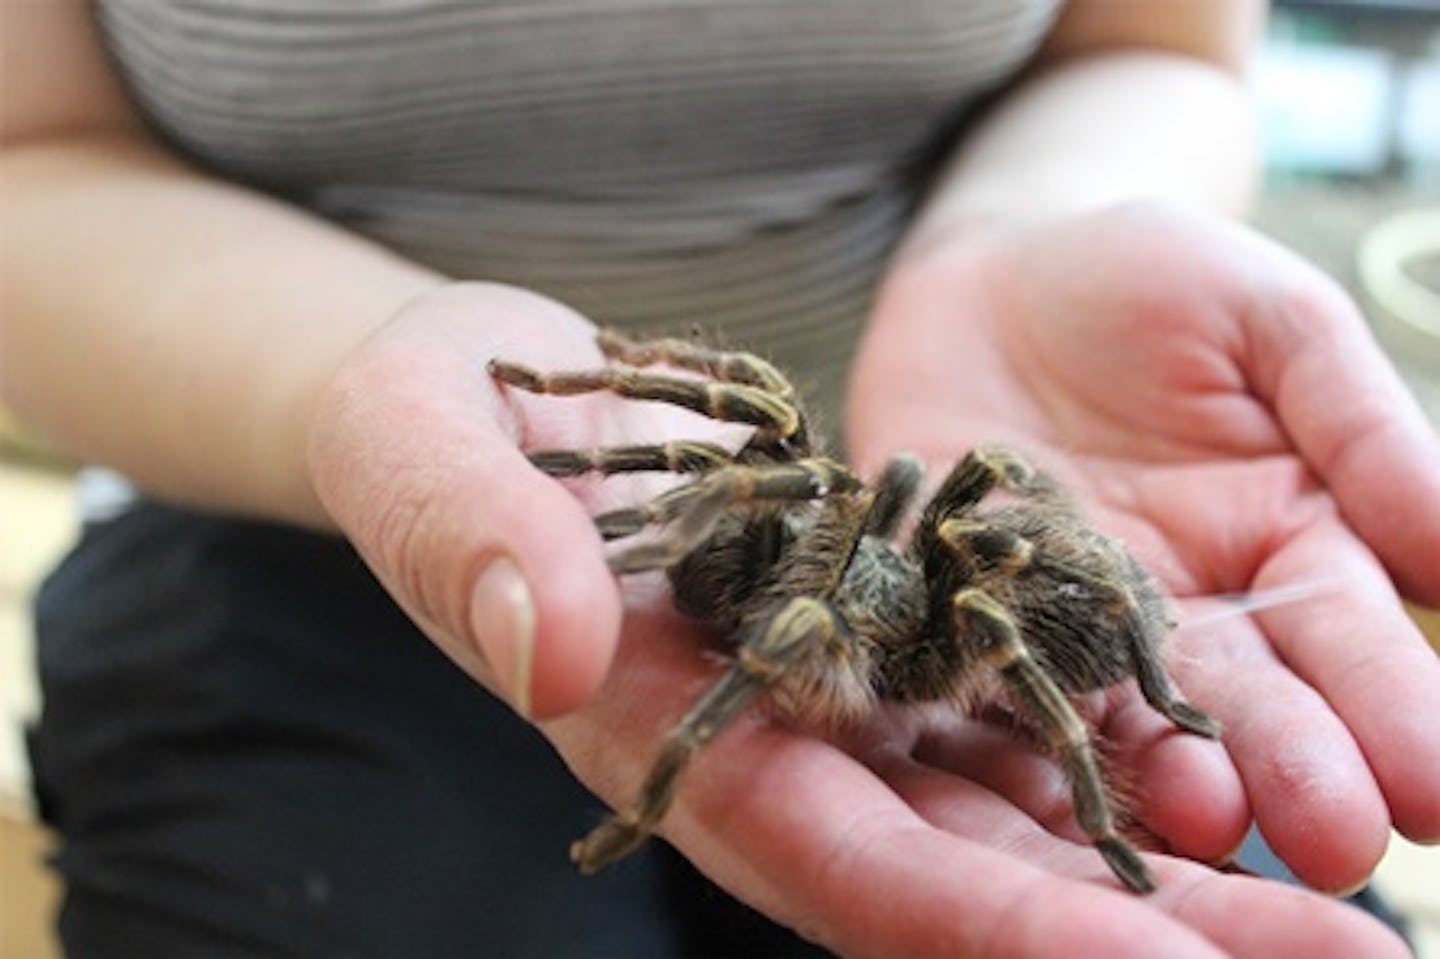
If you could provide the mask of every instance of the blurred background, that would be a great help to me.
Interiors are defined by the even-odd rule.
[[[1266,187],[1255,217],[1258,227],[1305,255],[1350,289],[1431,418],[1440,424],[1440,0],[1279,0],[1252,75],[1268,157]],[[0,891],[0,954],[13,959],[46,959],[57,954],[48,932],[58,893],[44,866],[50,839],[34,819],[22,742],[24,723],[39,710],[39,698],[32,679],[29,600],[41,577],[75,535],[70,489],[72,467],[0,408]],[[1440,849],[1418,847],[1396,838],[1377,876],[1376,887],[1404,923],[1421,959],[1440,959]],[[1440,650],[1440,615],[1415,609],[1432,642]]]

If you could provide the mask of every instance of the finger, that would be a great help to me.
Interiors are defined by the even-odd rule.
[[[1181,733],[1130,690],[1108,698],[1109,707],[1102,718],[1096,747],[1104,758],[1105,776],[1117,806],[1134,816],[1177,853],[1207,861],[1222,861],[1238,847],[1250,822],[1249,808],[1240,779],[1223,748],[1216,742]],[[1006,798],[1054,834],[1079,842],[1089,842],[1075,822],[1071,785],[1054,761],[1008,731],[984,723],[962,722],[932,726],[919,741],[913,754],[916,761],[969,779]]]
[[[1231,956],[1368,957],[1372,959],[1405,959],[1411,954],[1403,940],[1369,914],[1345,903],[1281,883],[1240,875],[1222,875],[1193,864],[1170,860],[1155,863],[1161,887],[1153,898],[1156,905],[1172,914],[1176,919],[1199,930]]]
[[[1223,744],[1179,730],[1130,689],[1123,694],[1111,696],[1103,727],[1120,795],[1129,803],[1138,820],[1176,853],[1210,863],[1228,861],[1243,842],[1252,817],[1245,785]]]
[[[909,761],[910,735],[866,737],[871,760],[889,783],[821,741],[754,720],[735,725],[695,760],[681,786],[679,801],[664,823],[666,835],[715,880],[761,910],[846,954],[918,956],[1052,955],[1060,942],[1068,955],[1220,955],[1192,931],[1155,911],[1146,900],[1115,890],[1115,881],[1091,846],[1056,838],[991,790]],[[616,671],[603,710],[623,712],[632,722],[619,728],[626,755],[639,751],[634,729],[653,728],[656,737],[687,686],[704,687],[706,678],[693,656],[659,637],[642,651],[627,639],[625,654],[637,668]],[[1298,933],[1280,923],[1265,930],[1270,915],[1293,919],[1291,911],[1267,913],[1265,897],[1239,897],[1237,908],[1211,922],[1259,924],[1247,933],[1268,947]],[[1377,938],[1373,929],[1340,928],[1316,955],[1387,955],[1383,948],[1367,951]],[[569,756],[596,751],[598,738],[613,748],[616,736],[599,736],[572,716],[547,728],[572,740]],[[628,762],[606,760],[601,780]],[[630,761],[630,789],[644,768]],[[1223,942],[1230,929],[1201,930]],[[674,668],[645,668],[655,657]],[[1056,869],[1087,882],[1057,878]],[[934,821],[954,834],[931,828]]]
[[[1307,880],[1328,889],[1348,888],[1364,878],[1384,848],[1389,818],[1365,755],[1325,698],[1300,679],[1270,650],[1267,638],[1242,618],[1180,631],[1173,637],[1171,663],[1182,689],[1226,725],[1225,741],[1247,786],[1259,823],[1278,852]],[[1342,581],[1346,572],[1328,562],[1329,550],[1301,549],[1316,562],[1274,567],[1273,558],[1290,552],[1313,528],[1341,528],[1328,499],[1316,493],[1304,467],[1287,458],[1277,458],[1206,467],[1212,493],[1186,509],[1174,509],[1176,486],[1187,477],[1175,471],[1155,470],[1138,485],[1142,505],[1174,541],[1207,544],[1185,556],[1200,588],[1221,590],[1283,588]],[[1276,608],[1280,615],[1313,607],[1313,598]],[[1362,633],[1347,638],[1359,648],[1366,644]],[[1356,550],[1353,540],[1341,554]]]
[[[1331,576],[1344,586],[1301,603],[1280,606],[1260,614],[1259,621],[1286,664],[1316,689],[1350,729],[1388,803],[1391,817],[1399,831],[1419,841],[1440,841],[1440,739],[1434,732],[1434,705],[1440,702],[1440,662],[1402,608],[1386,576],[1366,549],[1340,523],[1326,521],[1304,532],[1266,566],[1256,586]]]
[[[1353,736],[1323,698],[1278,660],[1257,628],[1245,619],[1186,630],[1175,642],[1180,654],[1171,658],[1177,680],[1195,702],[1223,724],[1223,741],[1241,777],[1261,831],[1278,854],[1306,882],[1326,890],[1348,889],[1365,879],[1383,852],[1388,838],[1389,817],[1375,780]]]
[[[1327,701],[1279,660],[1262,634],[1244,619],[1184,629],[1171,638],[1169,663],[1185,695],[1223,722],[1225,743],[1239,771],[1259,823],[1277,851],[1306,880],[1327,889],[1349,888],[1366,877],[1386,844],[1389,816],[1365,755]],[[1228,590],[1336,581],[1341,571],[1324,566],[1284,570],[1284,577],[1255,580],[1267,561],[1315,526],[1338,523],[1328,500],[1315,493],[1305,468],[1287,457],[1275,457],[1245,462],[1148,471],[1135,485],[1138,506],[1175,543],[1204,544],[1184,555],[1189,588]],[[1203,476],[1207,496],[1183,498],[1184,486]],[[1303,602],[1282,609],[1304,608]]]
[[[478,361],[473,368],[430,344],[405,342],[351,364],[330,394],[312,450],[317,493],[400,604],[461,665],[494,685],[521,711],[540,718],[574,708],[597,688],[613,653],[619,626],[619,598],[589,517],[572,495],[531,467],[497,419],[501,403]]]
[[[743,737],[745,746],[708,758],[686,790],[668,834],[713,877],[779,919],[844,954],[900,956],[1050,956],[1062,942],[1068,956],[1221,956],[1201,937],[1149,907],[1144,900],[1102,885],[1066,880],[999,849],[1016,836],[1044,833],[1007,803],[982,788],[918,766],[915,780],[899,782],[901,794],[925,812],[932,802],[921,794],[932,784],[965,810],[962,817],[981,841],[936,830],[897,799],[891,788],[846,756],[817,741],[767,727],[751,727]],[[1105,873],[1099,858],[1092,853],[1095,878]]]
[[[1313,957],[1404,957],[1406,948],[1391,932],[1363,913],[1332,899],[1287,886],[1240,876],[1221,875],[1201,865],[1167,857],[1146,856],[1160,885],[1157,892],[1142,900],[1124,893],[1099,890],[1107,899],[1121,897],[1163,913],[1233,956],[1303,955]],[[891,781],[928,821],[965,836],[980,836],[1055,874],[1104,882],[1109,878],[1090,848],[1065,841],[1006,811],[997,796],[987,800],[965,794],[936,771],[916,767]],[[1167,955],[1166,943],[1140,941],[1154,955]],[[1099,898],[1091,901],[1092,908],[1109,910],[1109,903]],[[1107,914],[1106,921],[1131,921],[1118,914]]]
[[[1056,835],[1077,843],[1084,843],[1087,839],[1075,820],[1069,782],[1055,761],[1041,753],[1042,747],[1025,739],[1022,733],[993,723],[958,718],[932,720],[918,738],[910,758],[922,766],[974,783],[1012,804],[1034,822]]]
[[[1286,259],[1271,275],[1289,284],[1277,302],[1270,300],[1247,312],[1246,366],[1252,371],[1254,390],[1271,402],[1296,445],[1334,493],[1345,516],[1376,551],[1406,593],[1423,602],[1440,602],[1440,565],[1434,562],[1435,543],[1440,542],[1440,439],[1374,341],[1357,309],[1339,289],[1299,262]]]

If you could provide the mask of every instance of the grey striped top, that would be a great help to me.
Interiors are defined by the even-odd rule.
[[[953,117],[1024,64],[1045,35],[1059,0],[372,0],[99,0],[98,11],[116,62],[154,125],[185,153],[219,174],[272,191],[453,276],[510,282],[553,295],[599,321],[641,330],[719,330],[724,341],[758,349],[800,373],[827,400],[832,400],[885,256],[903,225],[908,199],[907,165]]]

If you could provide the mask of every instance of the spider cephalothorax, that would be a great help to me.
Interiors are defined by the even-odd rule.
[[[1149,705],[1189,732],[1214,738],[1218,724],[1179,698],[1161,664],[1157,644],[1168,627],[1158,586],[1124,548],[1087,525],[1062,491],[1014,452],[996,446],[972,450],[952,469],[920,513],[906,544],[896,545],[897,532],[916,501],[923,475],[917,459],[896,456],[872,485],[844,465],[815,451],[792,387],[773,366],[749,354],[724,352],[681,340],[633,341],[607,331],[598,340],[610,364],[593,371],[544,373],[507,361],[491,361],[490,373],[505,384],[538,393],[569,394],[606,390],[627,398],[663,401],[756,428],[739,452],[700,442],[531,453],[531,461],[553,476],[657,470],[693,474],[693,478],[646,503],[595,517],[606,539],[625,538],[657,525],[659,535],[614,554],[610,564],[620,574],[666,569],[678,608],[727,636],[733,656],[725,672],[669,733],[635,802],[574,844],[571,855],[585,873],[600,869],[635,850],[664,816],[688,760],[751,702],[766,694],[781,714],[832,726],[860,720],[881,701],[907,704],[948,703],[965,710],[999,698],[1055,753],[1071,781],[1077,820],[1120,880],[1138,892],[1155,888],[1146,866],[1118,830],[1087,727],[1067,697],[1134,677]],[[648,369],[661,364],[687,373],[677,376]]]

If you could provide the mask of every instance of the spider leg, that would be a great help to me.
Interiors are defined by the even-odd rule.
[[[676,441],[663,444],[623,446],[574,450],[547,450],[530,453],[528,459],[539,469],[551,476],[576,476],[591,472],[607,475],[632,472],[661,471],[676,473],[706,473],[732,463],[733,455],[722,446],[698,441]]]
[[[1062,691],[1034,658],[1006,609],[981,589],[969,588],[958,591],[951,602],[956,627],[975,637],[981,647],[984,662],[1001,676],[1020,710],[1029,717],[1047,743],[1055,749],[1070,780],[1077,822],[1118,878],[1131,890],[1143,893],[1156,889],[1152,876],[1134,848],[1118,834],[1087,727]]]
[[[836,461],[820,458],[793,462],[753,466],[737,464],[708,473],[692,483],[667,492],[641,506],[617,510],[597,516],[595,521],[604,538],[612,539],[630,535],[653,523],[675,522],[655,541],[633,547],[611,558],[611,568],[621,574],[672,566],[707,538],[730,506],[761,501],[800,501],[818,499],[836,492],[848,492],[862,488],[858,477]]]
[[[1113,603],[1122,610],[1127,626],[1125,632],[1140,691],[1149,704],[1178,727],[1193,734],[1213,739],[1220,737],[1221,727],[1217,721],[1181,698],[1164,667],[1156,644],[1151,638],[1145,617],[1132,591],[1120,581],[1092,574],[1073,565],[1038,555],[1031,560],[1034,566],[1046,569],[1059,578],[1082,585],[1100,595],[1109,595]]]
[[[966,510],[975,505],[997,487],[1027,494],[1036,494],[1052,490],[1053,486],[1039,474],[1033,466],[1015,451],[1000,446],[983,446],[970,450],[947,476],[932,499],[932,506],[948,515]]]
[[[874,499],[864,532],[882,539],[888,539],[894,535],[906,512],[914,501],[924,477],[924,467],[922,461],[910,454],[898,454],[889,460],[874,485]]]
[[[596,343],[606,357],[617,362],[638,367],[663,364],[704,374],[722,382],[745,384],[759,388],[788,400],[795,396],[794,387],[782,373],[770,363],[751,353],[718,350],[693,341],[676,338],[632,339],[611,328],[597,333]]]
[[[935,546],[939,528],[949,517],[969,511],[994,490],[1000,488],[1024,495],[1042,496],[1056,492],[1053,483],[1037,471],[1020,455],[1004,447],[989,446],[972,449],[955,465],[927,504],[915,532],[913,548],[922,555],[930,555]]]
[[[491,375],[508,385],[534,393],[565,396],[605,391],[630,399],[658,401],[688,409],[721,421],[753,425],[765,439],[784,443],[803,434],[803,417],[797,408],[787,400],[763,389],[742,384],[706,381],[647,372],[629,367],[609,367],[593,370],[544,373],[518,363],[493,358],[488,365]]]
[[[816,599],[801,597],[790,600],[766,626],[740,647],[736,661],[669,733],[643,784],[638,800],[627,809],[612,816],[570,847],[570,857],[583,874],[593,874],[634,851],[647,838],[671,806],[682,773],[699,750],[708,745],[733,718],[807,656],[830,645],[842,626],[829,606]]]

